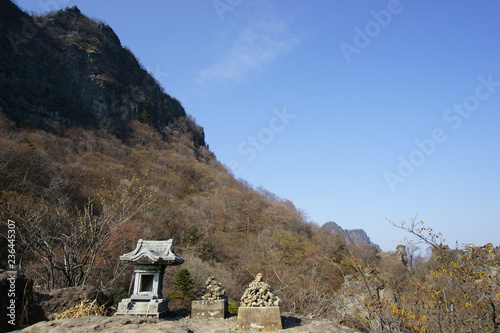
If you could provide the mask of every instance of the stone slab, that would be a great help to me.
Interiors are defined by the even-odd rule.
[[[218,319],[223,319],[227,317],[228,311],[228,303],[227,298],[222,300],[198,300],[192,301],[191,314],[191,318],[200,318],[211,319],[209,318]]]
[[[159,318],[166,314],[168,310],[168,298],[159,299],[155,299],[148,301],[136,301],[128,298],[123,300],[118,304],[118,308],[115,315],[134,315],[139,316],[154,317]]]
[[[242,330],[274,331],[282,329],[282,324],[280,310],[279,306],[274,306],[270,307],[239,307],[238,312],[237,329]]]

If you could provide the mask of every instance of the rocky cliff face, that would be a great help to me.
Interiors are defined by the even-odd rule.
[[[326,223],[321,227],[330,230],[335,233],[340,233],[343,241],[348,244],[354,243],[354,245],[364,243],[369,244],[375,246],[379,251],[380,249],[379,245],[372,243],[366,232],[362,229],[355,229],[345,230],[336,223],[332,221]]]
[[[130,120],[137,120],[150,124],[166,138],[180,128],[188,132],[195,146],[205,146],[203,129],[188,118],[180,102],[166,94],[156,80],[142,68],[133,54],[121,45],[120,40],[109,26],[92,20],[85,16],[75,7],[38,17],[33,17],[23,12],[9,0],[0,0],[0,85],[0,108],[19,125],[53,130],[60,126],[80,126],[107,130],[121,137],[126,137]]]

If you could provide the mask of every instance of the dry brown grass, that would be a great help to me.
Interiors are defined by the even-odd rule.
[[[109,314],[110,308],[107,308],[103,305],[99,306],[96,300],[91,301],[89,300],[83,300],[80,304],[73,307],[59,314],[55,318],[55,320],[69,318],[78,318],[87,316],[96,315],[105,316]]]

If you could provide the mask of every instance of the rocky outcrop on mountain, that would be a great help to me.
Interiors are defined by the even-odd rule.
[[[345,230],[336,223],[332,221],[323,224],[322,228],[332,231],[334,233],[339,233],[342,239],[345,243],[354,245],[361,244],[369,244],[374,246],[380,251],[379,245],[372,243],[370,239],[366,233],[363,229],[355,229]]]
[[[396,251],[395,254],[397,259],[401,261],[404,265],[404,266],[408,266],[408,256],[406,250],[406,246],[401,244],[400,244],[396,247]]]
[[[41,16],[31,16],[23,12],[9,0],[0,0],[0,85],[0,108],[20,126],[40,128],[47,130],[56,130],[61,126],[80,126],[105,130],[125,139],[129,131],[128,123],[134,119],[146,123],[157,129],[165,139],[179,131],[187,132],[195,147],[205,146],[203,129],[187,116],[180,102],[166,94],[155,78],[145,71],[130,50],[122,46],[118,37],[108,25],[93,20],[83,15],[76,6]]]
[[[378,317],[373,315],[377,309],[377,302],[383,297],[393,300],[392,292],[386,288],[384,281],[382,281],[376,271],[366,273],[364,281],[350,275],[345,275],[341,289],[336,292],[337,314],[339,317],[339,322],[344,325],[358,329],[364,332],[383,332],[383,325]],[[364,322],[366,326],[360,324],[360,322]]]

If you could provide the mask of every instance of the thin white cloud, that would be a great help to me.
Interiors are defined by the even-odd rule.
[[[288,26],[284,23],[267,24],[261,23],[258,24],[254,23],[241,32],[234,41],[223,58],[200,72],[194,82],[204,85],[215,83],[240,82],[244,80],[247,75],[260,71],[274,61],[282,54],[288,51],[298,43],[299,38],[295,37],[291,37],[288,31]]]

